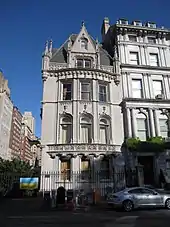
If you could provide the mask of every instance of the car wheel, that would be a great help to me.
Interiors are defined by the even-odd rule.
[[[170,209],[170,199],[167,199],[165,203],[165,207],[168,209]]]
[[[129,200],[127,200],[123,202],[123,207],[124,211],[128,212],[132,211],[134,206],[133,207],[133,202]]]

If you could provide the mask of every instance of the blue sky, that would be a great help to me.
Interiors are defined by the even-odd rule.
[[[123,1],[110,0],[100,1],[88,0],[84,1],[72,0],[74,1],[66,0],[65,1],[53,0],[0,0],[0,66],[5,76],[9,81],[9,86],[11,89],[11,96],[14,104],[19,108],[21,112],[28,111],[32,111],[34,116],[36,119],[36,132],[37,136],[40,136],[41,130],[40,110],[42,94],[41,67],[41,58],[45,41],[52,38],[54,47],[59,47],[71,33],[78,33],[80,29],[82,20],[84,21],[88,31],[93,37],[101,39],[100,32],[102,21],[104,17],[109,17],[111,23],[114,24],[117,19],[122,17],[131,20],[138,19],[144,21],[153,21],[161,26],[170,27],[169,11],[170,7],[170,2],[167,0],[143,0],[137,1],[133,0],[129,1],[121,0]]]

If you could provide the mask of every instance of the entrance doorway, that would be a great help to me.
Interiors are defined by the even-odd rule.
[[[59,187],[57,190],[57,204],[65,204],[65,188],[63,187]]]
[[[150,185],[154,185],[155,181],[154,183],[154,161],[153,156],[138,156],[138,163],[143,166],[144,182],[144,184]]]

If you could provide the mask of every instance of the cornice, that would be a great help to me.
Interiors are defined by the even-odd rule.
[[[138,65],[126,64],[122,64],[120,65],[121,69],[125,68],[140,69],[155,70],[160,71],[170,71],[170,67],[157,66],[143,65]]]
[[[94,79],[105,80],[105,79],[109,81],[114,80],[114,81],[117,86],[120,82],[120,75],[118,75],[115,73],[100,69],[89,69],[81,68],[83,69],[73,68],[68,68],[64,69],[54,70],[49,70],[45,72],[48,73],[48,77],[57,77],[60,80],[71,79],[86,78],[90,79],[90,78]],[[45,77],[43,73],[42,76],[43,80],[46,80],[47,78],[47,76],[46,75]]]
[[[154,34],[159,36],[164,37],[169,34],[170,34],[170,30],[166,29],[156,28],[151,28],[144,26],[138,26],[121,24],[116,24],[116,26],[115,27],[117,32],[122,33],[138,32],[142,35],[144,36],[148,34]]]
[[[123,101],[123,103],[129,102],[140,103],[155,103],[166,104],[170,104],[170,99],[152,99],[142,98],[144,99],[140,98],[124,98]]]

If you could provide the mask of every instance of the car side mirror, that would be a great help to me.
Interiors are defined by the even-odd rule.
[[[152,193],[155,195],[158,195],[158,193],[156,192]]]

